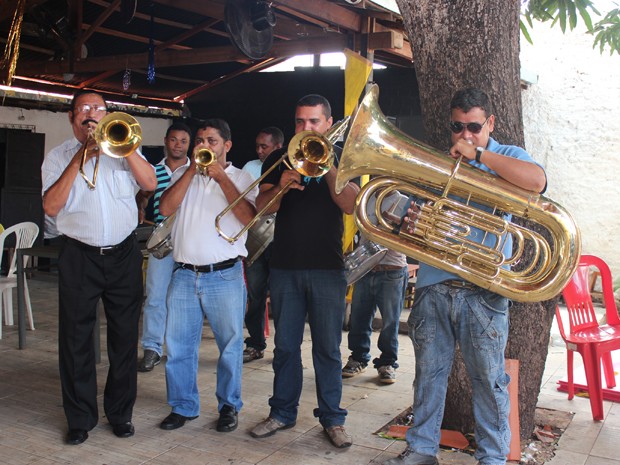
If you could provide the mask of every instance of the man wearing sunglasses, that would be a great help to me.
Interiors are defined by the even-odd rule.
[[[478,287],[449,272],[421,263],[417,275],[415,300],[408,323],[416,359],[416,369],[414,385],[413,424],[407,433],[407,449],[398,457],[387,461],[383,465],[436,465],[445,398],[456,345],[460,348],[473,388],[473,410],[476,423],[475,434],[477,449],[475,456],[479,465],[505,465],[510,443],[508,386],[510,379],[504,368],[504,351],[508,335],[508,310],[510,303],[507,298]],[[492,173],[524,189],[542,193],[546,187],[545,171],[521,148],[499,143],[491,137],[495,120],[489,98],[482,90],[469,88],[455,93],[451,101],[449,126],[452,144],[449,154],[485,171]],[[483,244],[492,239],[473,227],[469,239]],[[419,209],[412,203],[408,219],[408,230],[415,229],[414,221]],[[503,251],[505,256],[511,256],[512,239],[506,236]]]

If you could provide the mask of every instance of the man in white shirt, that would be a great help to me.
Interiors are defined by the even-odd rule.
[[[215,227],[215,218],[253,182],[252,177],[225,160],[232,145],[230,127],[222,119],[209,119],[197,130],[195,150],[208,148],[213,154],[215,160],[207,166],[204,175],[198,173],[194,156],[188,169],[175,173],[172,184],[163,194],[160,203],[160,214],[168,216],[176,212],[176,218],[172,231],[173,255],[176,265],[169,288],[167,299],[168,314],[165,340],[167,353],[166,374],[168,402],[173,411],[161,422],[161,429],[170,430],[182,427],[186,421],[196,419],[200,412],[200,401],[197,383],[198,357],[204,318],[208,319],[220,352],[217,367],[216,396],[220,415],[215,429],[220,432],[229,432],[237,429],[237,415],[242,406],[241,393],[243,338],[243,319],[246,301],[246,291],[241,258],[247,255],[244,236],[232,244],[219,235]],[[227,214],[223,216],[220,225],[222,232],[233,238],[255,215],[254,201],[259,188],[255,188]]]
[[[105,413],[115,435],[123,438],[133,436],[132,412],[137,390],[137,353],[138,325],[143,294],[142,277],[142,255],[134,233],[139,216],[133,194],[138,189],[153,190],[157,186],[153,168],[137,150],[122,158],[101,156],[96,141],[89,135],[108,111],[102,95],[91,91],[80,91],[74,95],[69,116],[74,136],[53,150],[46,156],[42,166],[43,192],[43,207],[46,215],[56,218],[57,229],[64,237],[58,261],[59,279],[59,359],[63,404],[69,427],[66,442],[73,445],[82,444],[88,437],[88,432],[98,423],[97,388],[93,331],[95,327],[98,300],[102,299],[108,324],[108,356],[110,364],[103,400]],[[88,182],[78,175],[82,164],[86,176],[93,174]],[[95,185],[94,171],[98,160],[98,174]]]

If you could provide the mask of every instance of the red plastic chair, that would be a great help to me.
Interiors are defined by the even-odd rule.
[[[568,397],[570,401],[574,396],[573,371],[573,351],[579,352],[583,359],[593,419],[600,420],[604,419],[601,374],[601,361],[603,366],[607,387],[612,388],[616,386],[611,351],[620,349],[620,321],[613,293],[612,279],[609,267],[602,259],[591,255],[581,255],[579,266],[562,293],[569,314],[570,334],[566,334],[562,322],[559,308],[556,308],[556,316],[561,335],[566,344],[567,350],[568,372]],[[593,307],[590,291],[590,267],[598,268],[602,282],[603,297],[606,310],[607,325],[599,325]]]

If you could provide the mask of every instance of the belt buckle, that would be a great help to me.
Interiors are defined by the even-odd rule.
[[[449,283],[449,287],[460,289],[474,289],[474,285],[473,284],[463,280],[451,280]]]
[[[114,248],[114,246],[109,246],[105,247],[100,247],[99,250],[99,254],[103,256],[105,256],[107,251],[113,250]]]

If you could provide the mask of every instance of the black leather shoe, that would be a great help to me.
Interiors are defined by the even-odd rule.
[[[190,421],[194,419],[198,418],[198,416],[187,417],[173,412],[166,417],[160,424],[160,428],[166,430],[173,430],[182,427],[186,421]]]
[[[122,438],[127,438],[133,436],[135,432],[134,425],[130,422],[125,422],[127,423],[115,424],[112,425],[113,432],[117,437]]]
[[[78,429],[69,429],[66,439],[66,443],[72,445],[77,445],[81,444],[86,441],[88,437],[88,433],[86,430]]]
[[[144,356],[142,360],[140,360],[138,364],[138,368],[137,368],[139,372],[149,372],[153,370],[153,368],[161,362],[161,356],[156,352],[147,348],[144,352]]]
[[[234,408],[228,405],[224,405],[220,411],[220,415],[215,429],[219,432],[229,432],[233,431],[237,428],[238,424],[238,415]]]

